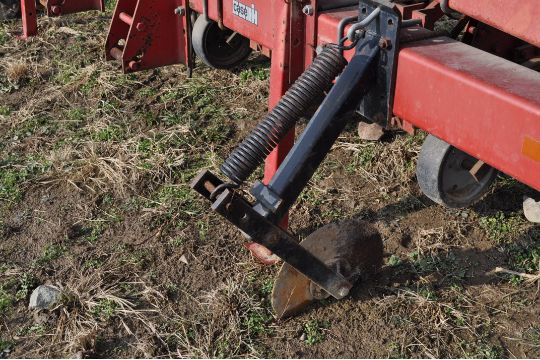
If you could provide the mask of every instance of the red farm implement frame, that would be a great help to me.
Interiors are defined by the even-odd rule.
[[[205,63],[218,68],[231,68],[244,60],[252,49],[271,57],[269,113],[223,164],[221,171],[228,178],[225,182],[206,170],[193,181],[193,188],[212,202],[212,208],[241,230],[255,245],[249,247],[269,263],[273,252],[285,262],[276,281],[272,301],[278,316],[291,315],[313,300],[331,296],[340,299],[347,295],[358,274],[378,265],[359,256],[351,260],[360,243],[378,258],[379,246],[362,243],[357,226],[347,239],[340,238],[334,228],[326,226],[300,243],[286,229],[288,211],[328,152],[343,128],[348,114],[355,112],[387,129],[401,128],[409,132],[419,128],[430,133],[420,154],[417,172],[420,188],[430,199],[449,207],[465,207],[480,199],[500,171],[540,191],[540,72],[540,24],[540,6],[537,0],[524,0],[512,3],[502,0],[407,0],[390,2],[385,0],[308,0],[302,1],[232,0],[118,0],[106,45],[106,58],[120,60],[125,73],[178,63],[193,67],[193,50]],[[253,185],[251,191],[256,201],[251,204],[237,189],[264,160],[265,164],[264,180]],[[294,124],[315,105],[319,108],[298,140],[294,143]],[[435,23],[445,15],[455,19],[452,31],[442,33],[434,30]]]
[[[54,17],[91,10],[97,10],[104,11],[104,0],[40,0],[40,4],[46,9],[47,16]],[[38,31],[38,27],[36,1],[34,0],[21,0],[22,25],[23,29],[22,38],[26,39],[33,36],[37,35]]]

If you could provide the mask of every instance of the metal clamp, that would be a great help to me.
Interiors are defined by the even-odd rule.
[[[351,27],[347,33],[347,36],[346,36],[348,40],[354,42],[357,38],[357,32],[365,28],[366,27],[374,20],[378,17],[381,11],[381,7],[377,7],[376,9],[369,14],[366,18],[359,22],[351,26]]]

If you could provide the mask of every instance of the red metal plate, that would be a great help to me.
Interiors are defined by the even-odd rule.
[[[45,6],[47,10],[47,15],[52,17],[91,10],[97,10],[104,11],[104,0],[47,0]]]
[[[540,47],[540,2],[537,0],[516,0],[512,1],[504,0],[449,0],[450,7],[473,18],[535,45]]]
[[[523,151],[525,138],[540,140],[540,73],[534,71],[461,43],[445,38],[438,38],[410,44],[400,52],[397,75],[397,86],[394,107],[394,114],[427,131],[509,175],[540,191],[540,163],[530,156],[536,148],[526,146],[527,151]]]
[[[266,0],[219,0],[223,2],[223,20],[224,26],[235,31],[257,43],[267,48],[273,48],[280,23],[285,20],[281,11],[282,7],[281,2],[277,2]],[[219,17],[218,1],[208,0],[208,16],[217,22]],[[201,14],[203,13],[203,0],[191,0],[190,5],[195,11]]]
[[[185,7],[185,0],[162,0],[158,1],[146,0],[119,0],[116,7],[106,44],[106,56],[109,61],[116,57],[110,51],[116,48],[123,66],[124,72],[132,72],[175,64],[187,64],[188,42],[186,33],[187,21],[185,14],[178,14],[174,11],[181,6]],[[128,18],[130,23],[125,23]]]
[[[22,18],[23,32],[21,38],[26,39],[29,37],[37,35],[37,22],[36,5],[35,0],[21,0],[21,8]]]

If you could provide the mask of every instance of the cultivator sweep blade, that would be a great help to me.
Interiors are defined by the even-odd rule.
[[[377,230],[367,222],[356,220],[349,220],[338,223],[329,224],[315,231],[300,243],[302,247],[321,260],[328,266],[345,277],[349,282],[354,283],[360,279],[376,272],[382,266],[383,252],[383,246],[381,237]],[[300,312],[315,300],[321,300],[331,296],[289,264],[284,262],[275,281],[271,299],[274,312],[278,318],[282,318],[294,315]]]

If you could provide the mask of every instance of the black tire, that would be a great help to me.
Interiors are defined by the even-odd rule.
[[[20,14],[20,1],[18,0],[0,0],[0,21],[5,20],[9,20],[17,18]]]
[[[203,14],[196,19],[193,29],[192,37],[193,47],[196,54],[204,63],[211,67],[218,69],[230,69],[242,63],[251,54],[250,40],[237,33],[232,40],[227,43],[227,40],[235,33],[231,30],[227,29],[221,30],[217,23],[207,18]]]
[[[497,170],[489,166],[482,171],[477,180],[469,171],[478,160],[433,135],[429,135],[426,139],[420,152],[416,172],[419,185],[423,193],[429,198],[435,202],[450,208],[462,208],[469,207],[481,198],[486,193],[498,174]]]

